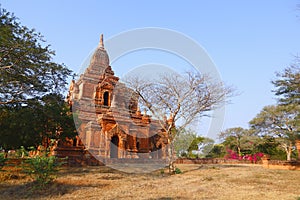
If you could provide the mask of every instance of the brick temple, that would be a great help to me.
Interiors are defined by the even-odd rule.
[[[77,81],[72,80],[67,98],[68,103],[75,117],[77,127],[78,135],[75,139],[68,139],[65,142],[61,141],[57,143],[56,154],[62,157],[67,156],[77,162],[91,163],[91,160],[106,161],[110,159],[165,159],[167,155],[167,150],[168,138],[159,121],[152,118],[146,112],[141,113],[138,103],[138,95],[130,89],[115,76],[114,72],[109,64],[109,57],[104,47],[103,40],[103,35],[101,35],[99,44],[92,56],[88,66]],[[169,123],[167,119],[165,123]]]

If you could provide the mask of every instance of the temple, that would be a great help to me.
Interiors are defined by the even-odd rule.
[[[141,113],[138,103],[138,95],[128,88],[124,83],[120,82],[118,77],[114,75],[114,72],[109,64],[109,57],[104,47],[103,39],[103,35],[101,35],[99,44],[91,58],[89,65],[81,75],[77,81],[72,80],[68,93],[67,100],[75,118],[78,134],[77,139],[67,139],[67,141],[60,141],[56,149],[57,155],[63,156],[74,157],[75,162],[89,162],[89,159],[94,158],[99,161],[106,161],[110,159],[165,159],[167,155],[166,145],[168,144],[168,137],[158,120],[153,119],[146,112]]]

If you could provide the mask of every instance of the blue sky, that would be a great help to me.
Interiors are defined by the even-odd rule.
[[[21,23],[42,33],[47,41],[56,52],[55,60],[63,63],[76,72],[89,54],[98,44],[100,33],[104,34],[105,39],[131,29],[147,27],[160,27],[174,30],[186,35],[194,40],[204,48],[214,62],[225,83],[235,86],[241,94],[233,98],[231,104],[226,107],[226,116],[224,129],[237,126],[248,127],[248,122],[266,105],[275,103],[271,82],[275,77],[275,71],[281,71],[293,61],[295,55],[300,54],[300,10],[297,10],[297,4],[300,4],[299,0],[289,0],[281,1],[277,0],[227,1],[127,1],[73,1],[69,0],[61,1],[56,0],[48,1],[32,1],[2,0],[1,4],[3,8],[15,13],[20,19]],[[146,61],[165,62],[170,65],[175,63],[171,56],[159,54],[151,52],[142,59],[139,53],[133,54],[112,64],[113,69],[120,75],[122,70],[122,66],[136,66]]]

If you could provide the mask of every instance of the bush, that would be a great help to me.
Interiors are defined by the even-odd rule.
[[[3,166],[4,166],[7,159],[5,158],[5,154],[4,153],[0,153],[0,170],[1,170]]]
[[[182,174],[182,171],[178,168],[176,166],[175,170],[175,174]]]
[[[34,156],[36,157],[26,159],[23,163],[22,165],[23,171],[24,173],[30,175],[36,182],[38,187],[43,187],[54,180],[56,177],[55,175],[59,168],[63,163],[59,161],[58,157],[52,156],[47,156],[47,154],[43,154],[45,155]]]
[[[28,156],[28,152],[23,145],[22,147],[21,145],[20,149],[16,150],[16,156],[19,158],[23,158]]]

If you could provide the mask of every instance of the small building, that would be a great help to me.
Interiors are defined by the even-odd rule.
[[[158,120],[153,119],[146,112],[141,113],[138,103],[138,95],[119,80],[109,64],[109,57],[104,47],[103,41],[103,37],[101,34],[100,43],[91,58],[89,65],[81,75],[77,81],[72,80],[67,98],[68,103],[71,107],[77,128],[78,136],[76,139],[70,139],[66,142],[60,141],[56,149],[58,155],[63,156],[77,156],[77,160],[86,160],[91,156],[101,161],[106,162],[111,159],[165,159],[167,155],[168,136],[162,127]]]

